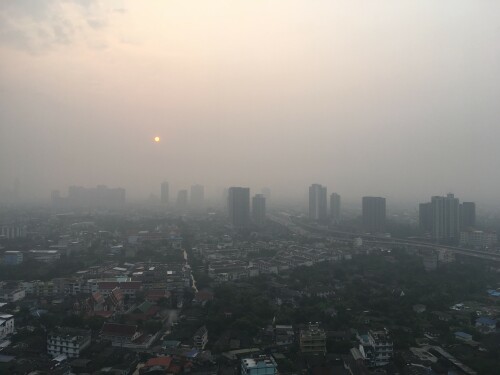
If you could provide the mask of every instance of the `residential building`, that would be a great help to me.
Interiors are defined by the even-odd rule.
[[[254,223],[258,225],[262,225],[265,223],[266,217],[266,199],[263,194],[256,194],[252,199],[252,216]]]
[[[22,263],[23,261],[23,253],[20,251],[5,251],[3,258],[3,264],[8,265],[18,265]]]
[[[261,355],[253,357],[249,358],[245,358],[241,360],[241,375],[275,375],[278,373],[277,368],[277,363],[271,355]]]
[[[3,339],[9,335],[13,334],[15,329],[14,318],[14,316],[10,314],[0,313],[0,340]]]
[[[49,333],[47,337],[47,348],[48,354],[54,357],[64,353],[69,358],[79,358],[81,352],[90,345],[91,339],[91,331],[81,330],[70,328],[59,328]]]
[[[228,213],[229,219],[233,227],[243,227],[248,226],[250,219],[250,189],[242,187],[230,187],[228,193]]]
[[[362,198],[362,215],[363,231],[370,233],[381,233],[385,232],[386,216],[386,199],[382,197],[369,197],[367,196]]]
[[[370,331],[365,334],[358,334],[357,338],[359,342],[359,348],[358,348],[369,367],[375,367],[387,365],[391,360],[393,356],[393,343],[386,331]]]
[[[135,340],[137,340],[142,334],[138,329],[137,325],[131,325],[105,322],[101,330],[101,338],[109,340],[112,342],[112,346],[117,346],[121,347],[133,345]]]
[[[202,351],[205,347],[208,342],[208,331],[206,327],[202,325],[196,332],[193,337],[193,341],[194,347],[198,350]]]
[[[454,244],[458,243],[459,239],[460,220],[459,211],[459,202],[458,198],[455,198],[453,194],[447,194],[447,197],[437,196],[433,196],[431,199],[432,213],[432,237],[436,242]]]
[[[323,222],[327,221],[327,188],[319,184],[312,184],[309,188],[309,218],[316,221]]]
[[[322,354],[326,353],[326,334],[324,330],[320,328],[318,323],[310,323],[307,327],[301,330],[299,339],[300,341],[300,348],[302,353],[317,353]]]
[[[483,249],[490,248],[498,242],[498,238],[496,232],[486,232],[478,230],[468,229],[470,230],[461,231],[459,245],[462,247],[467,247],[476,249],[480,250]]]
[[[336,193],[332,193],[330,196],[330,216],[331,220],[334,224],[338,224],[340,222],[341,216],[341,197],[340,195]]]
[[[4,284],[0,284],[0,301],[2,300],[10,303],[19,301],[25,298],[26,294],[26,291],[22,288],[17,285]]]

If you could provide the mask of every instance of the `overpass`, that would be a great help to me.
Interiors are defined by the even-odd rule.
[[[392,246],[411,247],[419,249],[425,249],[441,251],[449,251],[456,254],[495,261],[500,262],[500,253],[496,253],[467,249],[454,246],[435,244],[400,238],[373,236],[375,235],[357,233],[341,231],[312,225],[295,220],[294,217],[283,212],[280,216],[273,215],[269,215],[270,219],[289,228],[293,232],[297,234],[305,235],[309,233],[317,233],[327,235],[331,237],[342,239],[347,239],[362,238],[364,243],[383,246],[393,245]]]

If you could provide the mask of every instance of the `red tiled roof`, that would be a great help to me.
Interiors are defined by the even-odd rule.
[[[136,333],[137,329],[137,325],[129,325],[113,323],[109,323],[105,322],[101,330],[101,333],[105,335],[118,336],[132,336]]]
[[[165,368],[166,369],[168,369],[171,363],[172,359],[173,358],[166,356],[162,356],[164,357],[158,357],[149,359],[145,364],[144,368],[145,367],[161,366]]]

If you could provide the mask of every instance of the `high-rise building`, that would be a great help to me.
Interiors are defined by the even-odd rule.
[[[250,189],[242,187],[230,187],[228,191],[228,211],[229,219],[231,223],[234,227],[244,227],[248,225],[250,221]]]
[[[190,198],[191,208],[194,210],[199,210],[203,209],[204,205],[204,186],[200,185],[194,185],[192,186],[191,187],[191,191]]]
[[[262,225],[265,223],[266,215],[266,199],[264,195],[262,194],[256,194],[252,199],[252,216],[254,223],[258,225]]]
[[[362,215],[363,231],[370,233],[381,233],[385,232],[386,212],[386,199],[382,197],[362,197]]]
[[[463,230],[476,227],[476,210],[475,203],[473,202],[463,202],[460,206],[460,226],[462,230]]]
[[[340,215],[341,209],[341,199],[340,195],[336,193],[332,193],[330,196],[330,213],[331,221],[336,224],[340,222],[341,214]]]
[[[457,243],[459,239],[460,220],[459,213],[459,199],[455,198],[453,194],[447,194],[447,197],[439,196],[434,196],[431,198],[432,214],[432,238],[438,242],[443,243]]]
[[[320,221],[327,221],[327,188],[319,184],[314,184],[309,187],[309,218],[313,220]]]
[[[164,205],[168,205],[169,197],[169,186],[168,182],[164,182],[161,184],[160,199],[162,204]]]
[[[425,232],[431,232],[432,230],[432,207],[431,203],[423,203],[419,204],[419,229]]]
[[[179,210],[183,211],[187,210],[188,204],[188,191],[184,189],[183,190],[179,190],[177,195],[176,208]]]

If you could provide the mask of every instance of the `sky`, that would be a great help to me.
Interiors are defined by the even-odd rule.
[[[348,200],[357,201],[364,195],[380,195],[394,202],[417,202],[452,191],[463,200],[500,205],[500,146],[500,2],[496,0],[198,0],[64,0],[6,0],[0,2],[0,190],[11,189],[17,179],[22,196],[48,199],[51,190],[59,189],[65,194],[68,185],[125,187],[131,199],[158,194],[161,181],[168,181],[173,191],[198,183],[206,186],[209,194],[227,186],[250,186],[254,192],[267,185],[275,196],[302,199],[310,183],[322,183]]]

